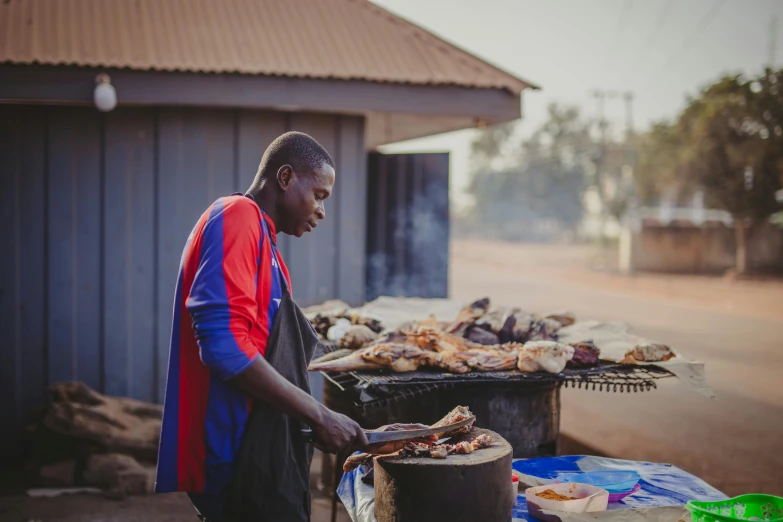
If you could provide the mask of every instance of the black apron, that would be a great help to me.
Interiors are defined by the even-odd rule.
[[[255,401],[245,431],[237,462],[235,474],[226,497],[223,520],[229,522],[306,522],[310,520],[310,502],[309,471],[314,448],[302,440],[301,431],[305,424],[261,401]],[[310,394],[307,368],[318,342],[318,337],[311,324],[293,300],[284,277],[281,274],[282,298],[274,319],[265,354],[266,361],[287,380]],[[275,256],[277,251],[273,241],[272,250]]]

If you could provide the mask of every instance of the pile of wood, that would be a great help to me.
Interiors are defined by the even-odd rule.
[[[51,385],[51,400],[42,413],[38,422],[30,428],[31,457],[27,470],[31,480],[42,486],[55,487],[90,486],[103,489],[107,494],[121,498],[127,495],[147,494],[153,492],[158,444],[162,418],[162,406],[127,398],[104,396],[80,382],[68,382]]]

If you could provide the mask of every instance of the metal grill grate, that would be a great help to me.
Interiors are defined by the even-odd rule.
[[[650,365],[640,366],[601,362],[597,366],[581,369],[567,369],[558,375],[544,372],[526,373],[515,370],[495,372],[474,372],[459,374],[434,371],[419,371],[407,373],[396,373],[385,370],[370,372],[346,372],[342,373],[322,372],[325,378],[349,395],[355,407],[366,408],[380,406],[396,401],[407,400],[438,390],[461,386],[508,383],[523,386],[554,383],[559,386],[610,392],[642,392],[657,388],[656,380],[672,376],[670,372],[660,367]],[[326,354],[335,348],[325,344],[320,351]]]

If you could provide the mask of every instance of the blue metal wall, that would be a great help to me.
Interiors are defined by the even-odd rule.
[[[121,108],[104,115],[89,107],[38,107],[0,104],[0,398],[0,458],[16,457],[21,428],[44,402],[48,383],[78,379],[102,392],[161,402],[164,393],[175,278],[184,241],[198,217],[215,198],[248,187],[267,143],[286,130],[301,130],[314,136],[330,151],[339,168],[334,197],[327,202],[327,219],[317,232],[297,241],[281,236],[281,250],[292,272],[294,295],[303,306],[336,297],[358,304],[364,299],[366,165],[363,118],[350,116],[175,108]]]

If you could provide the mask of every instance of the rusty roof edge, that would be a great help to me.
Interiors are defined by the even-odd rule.
[[[368,0],[357,0],[366,4],[368,8],[376,10],[376,14],[390,17],[394,21],[399,21],[404,23],[418,33],[423,33],[429,37],[435,39],[474,60],[478,60],[487,66],[506,76],[515,82],[521,84],[521,88],[513,94],[520,94],[526,87],[535,90],[541,90],[540,86],[509,72],[485,59],[478,56],[428,29],[422,27],[399,14],[393,12]]]
[[[375,84],[404,85],[442,87],[459,87],[478,90],[501,90],[515,96],[520,95],[522,89],[515,91],[501,84],[494,86],[481,86],[455,82],[428,81],[424,82],[396,80],[390,79],[373,79],[362,75],[350,76],[311,74],[254,73],[238,69],[210,70],[202,68],[193,69],[185,67],[130,66],[98,61],[78,60],[46,60],[36,59],[30,60],[8,59],[0,59],[0,64],[38,66],[92,68],[98,69],[105,68],[133,71],[169,72],[178,73],[217,75],[235,75],[255,77],[286,78],[322,80],[351,81],[357,81]],[[525,88],[540,89],[540,87],[526,84]]]

